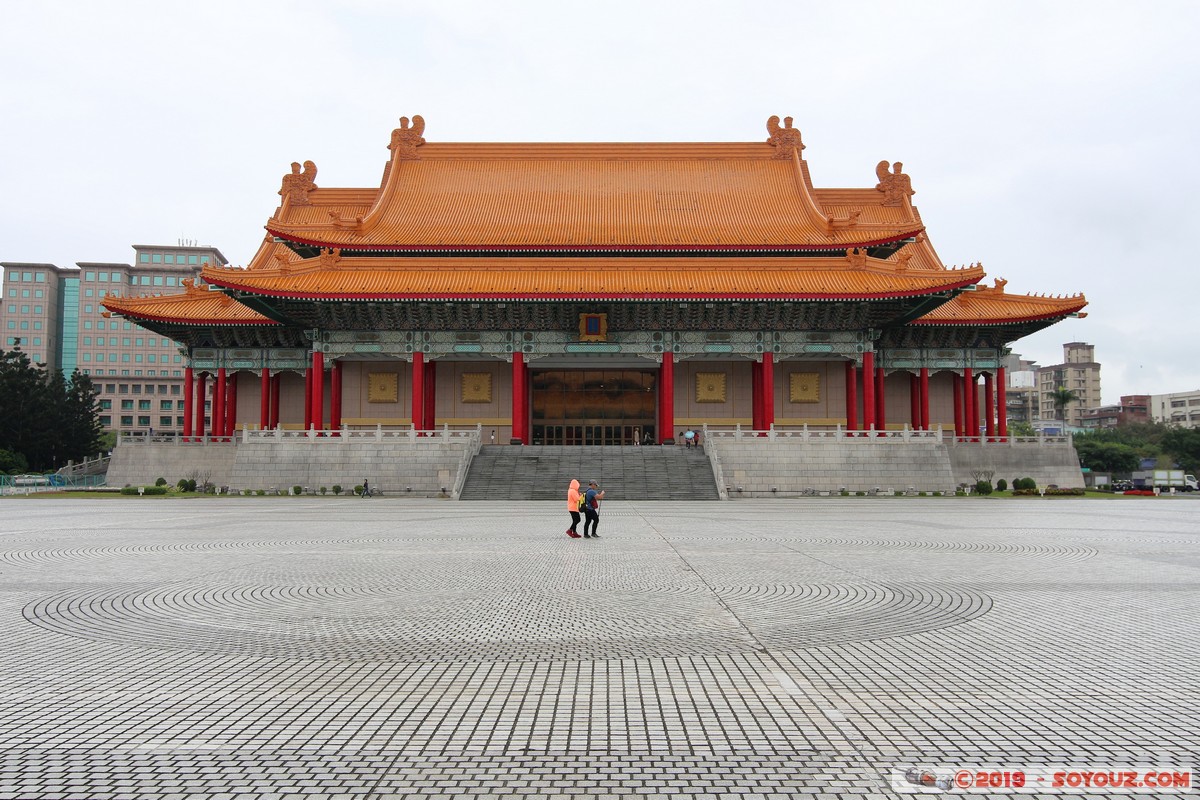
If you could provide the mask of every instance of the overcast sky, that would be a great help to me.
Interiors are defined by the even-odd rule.
[[[1045,366],[1061,362],[1063,342],[1094,343],[1107,404],[1126,394],[1200,390],[1196,328],[1197,275],[1190,244],[1200,217],[1200,155],[1195,147],[1200,99],[1200,3],[1190,2],[820,2],[458,2],[221,0],[152,2],[35,2],[6,6],[0,62],[0,260],[74,264],[80,261],[132,261],[132,244],[174,244],[183,238],[218,247],[233,264],[245,264],[255,252],[291,161],[314,160],[321,186],[377,186],[399,116],[423,115],[428,141],[763,141],[770,115],[794,116],[816,186],[874,186],[878,160],[903,161],[933,243],[947,266],[979,261],[1015,293],[1087,294],[1089,317],[1060,323],[1012,347]]]

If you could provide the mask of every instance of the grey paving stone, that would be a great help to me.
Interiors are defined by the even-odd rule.
[[[0,558],[0,797],[144,798],[623,797],[891,798],[895,767],[1162,764],[1189,768],[1200,762],[1200,689],[1197,685],[1200,506],[1188,498],[1127,501],[836,498],[726,503],[605,503],[601,540],[569,540],[561,503],[459,503],[384,499],[370,505],[304,497],[182,502],[3,501]]]

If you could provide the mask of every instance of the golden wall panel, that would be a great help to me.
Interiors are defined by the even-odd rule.
[[[463,373],[461,385],[461,403],[492,403],[492,375],[488,373]]]
[[[789,374],[789,403],[816,403],[820,401],[820,374],[813,372],[794,372]]]
[[[395,373],[368,373],[368,384],[367,403],[396,403],[399,399],[399,375]]]
[[[726,403],[726,389],[727,377],[725,373],[710,373],[698,372],[695,377],[696,383],[696,403]]]

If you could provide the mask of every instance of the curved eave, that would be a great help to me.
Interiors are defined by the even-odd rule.
[[[696,253],[713,252],[717,253],[734,252],[758,253],[816,251],[837,252],[852,248],[878,247],[899,242],[916,236],[925,230],[920,227],[876,238],[833,243],[765,244],[631,244],[609,245],[581,244],[434,244],[406,245],[387,243],[356,243],[340,241],[335,242],[302,236],[277,228],[266,226],[271,235],[298,245],[358,252],[425,253],[454,253],[458,252],[481,253],[610,253],[616,255],[623,253],[668,253],[677,252]]]
[[[1083,302],[1074,307],[1041,314],[1031,314],[1018,316],[998,318],[977,318],[941,319],[919,318],[908,324],[914,325],[937,326],[1006,326],[1028,324],[1042,322],[1057,322],[1081,310],[1087,303]]]
[[[233,303],[229,300],[217,301],[221,306],[227,306],[234,314],[220,313],[214,314],[209,311],[215,300],[202,296],[209,293],[201,292],[199,297],[187,294],[148,298],[130,298],[101,303],[110,313],[137,322],[163,325],[213,327],[245,327],[278,326],[280,323],[263,316],[258,312]],[[168,311],[172,307],[179,307],[175,314]]]
[[[266,297],[293,300],[360,302],[412,301],[421,302],[460,302],[501,301],[550,302],[573,301],[643,302],[740,301],[815,302],[882,301],[932,295],[959,290],[978,281],[980,274],[956,275],[958,280],[936,285],[876,292],[715,292],[693,291],[641,292],[430,292],[387,292],[365,293],[341,292],[301,292],[289,289],[275,289],[251,286],[208,276],[206,280],[225,289]]]
[[[112,312],[115,314],[132,321],[187,327],[273,327],[280,326],[280,323],[270,320],[265,320],[260,322],[230,319],[185,318],[162,317],[151,315],[137,315],[125,312]]]

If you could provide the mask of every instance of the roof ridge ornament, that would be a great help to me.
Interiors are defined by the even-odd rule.
[[[310,204],[308,193],[313,190],[318,188],[315,182],[317,171],[314,161],[306,160],[303,164],[303,172],[299,162],[292,162],[290,174],[284,176],[279,194],[289,201],[291,205],[305,206]]]
[[[410,119],[403,116],[399,118],[400,127],[393,130],[389,148],[393,153],[394,158],[404,160],[416,160],[420,158],[416,148],[425,143],[423,136],[425,121],[421,115],[413,115],[410,128]]]
[[[767,122],[767,129],[770,135],[766,142],[776,148],[774,159],[791,159],[793,151],[801,151],[806,148],[801,139],[801,132],[793,127],[793,119],[790,115],[783,120],[784,126],[780,126],[780,119],[779,115],[772,115]]]
[[[828,224],[831,229],[847,228],[856,226],[862,213],[862,208],[850,210],[847,217],[829,217]]]
[[[846,250],[846,258],[852,267],[858,269],[866,266],[868,258],[866,248],[851,248]]]
[[[323,248],[317,258],[322,269],[336,269],[341,261],[341,249]]]
[[[911,181],[909,176],[903,172],[903,162],[896,162],[891,166],[893,171],[889,172],[888,160],[883,160],[876,166],[876,171],[879,182],[875,188],[886,195],[882,206],[894,207],[903,205],[905,199],[916,193],[911,186]]]

